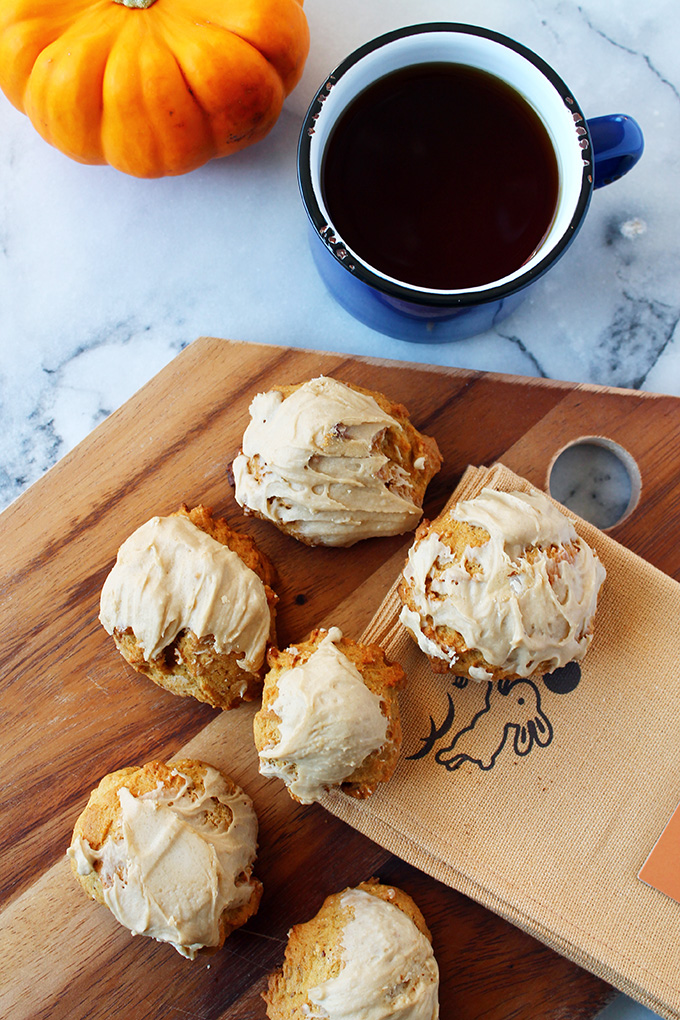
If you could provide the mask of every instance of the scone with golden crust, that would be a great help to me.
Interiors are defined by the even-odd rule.
[[[119,550],[116,563],[102,589],[100,619],[128,664],[174,694],[191,697],[226,710],[257,696],[261,690],[267,645],[275,643],[275,607],[277,598],[271,586],[275,579],[274,567],[249,536],[235,532],[223,518],[213,517],[210,509],[200,505],[190,510],[184,504],[174,515],[152,518],[133,533]]]
[[[485,488],[477,497],[455,504],[431,523],[425,521],[418,529],[400,581],[399,592],[403,605],[399,619],[429,659],[434,671],[480,680],[504,681],[544,674],[584,656],[591,642],[598,594],[606,573],[595,552],[578,536],[572,524],[545,495],[537,491],[507,493]]]
[[[364,645],[344,637],[338,628],[314,630],[307,641],[280,651],[271,649],[268,656],[269,668],[264,684],[262,707],[254,719],[254,734],[261,774],[282,779],[294,799],[304,803],[316,802],[328,789],[337,788],[356,798],[364,798],[373,793],[378,784],[388,780],[396,768],[402,737],[397,691],[404,685],[405,677],[400,665],[387,661],[381,648],[376,645]]]
[[[294,386],[281,386],[255,396],[250,407],[251,420],[244,433],[242,449],[232,464],[236,499],[246,512],[269,521],[284,532],[309,545],[350,546],[365,538],[401,534],[415,528],[422,515],[423,498],[430,480],[439,469],[442,459],[435,440],[416,431],[405,407],[380,393],[322,376]]]
[[[268,989],[264,994],[269,1020],[298,1020],[304,1016],[351,1020],[369,1016],[374,1020],[405,1016],[413,1020],[437,1020],[439,1013],[438,996],[439,974],[431,943],[431,936],[421,912],[410,896],[401,890],[372,880],[328,897],[315,917],[291,929],[281,969],[270,977]]]
[[[208,764],[194,759],[167,763],[152,761],[140,767],[127,767],[105,776],[90,796],[88,804],[76,822],[68,854],[74,874],[89,897],[109,907],[116,919],[134,934],[143,934],[173,945],[181,955],[193,959],[200,950],[215,950],[223,945],[225,938],[257,911],[262,892],[261,883],[251,875],[257,847],[257,820],[251,800],[233,781]]]

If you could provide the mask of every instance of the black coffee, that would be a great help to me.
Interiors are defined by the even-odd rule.
[[[399,280],[428,288],[449,290],[470,287],[498,280],[524,265],[544,238],[553,220],[558,194],[558,167],[552,144],[540,118],[524,99],[502,81],[485,72],[455,64],[433,63],[413,66],[392,73],[372,84],[349,105],[334,127],[325,150],[321,177],[323,194],[332,223],[341,239],[370,265]]]

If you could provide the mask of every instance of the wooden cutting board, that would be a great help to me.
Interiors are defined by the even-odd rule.
[[[425,512],[436,515],[467,465],[502,461],[537,485],[545,488],[549,463],[564,444],[583,435],[609,436],[631,452],[643,476],[639,506],[612,536],[680,580],[680,507],[676,486],[680,401],[671,397],[201,338],[197,341],[0,516],[0,625],[3,643],[0,838],[0,1016],[67,1018],[265,1018],[261,994],[269,972],[281,962],[288,927],[313,915],[326,895],[374,875],[403,887],[418,901],[431,928],[442,975],[442,1020],[592,1018],[614,992],[610,987],[456,892],[411,868],[318,807],[296,805],[278,782],[259,777],[251,730],[255,704],[225,714],[165,692],[128,668],[97,621],[99,592],[121,542],[148,517],[201,501],[252,534],[279,570],[279,635],[282,643],[299,640],[315,625],[335,623],[358,638],[400,568],[411,536],[367,541],[350,550],[307,549],[264,523],[243,518],[228,481],[228,467],[240,443],[252,395],[274,384],[297,382],[322,373],[383,391],[407,404],[416,425],[438,439],[445,465],[428,490]],[[260,912],[216,954],[188,962],[168,946],[128,935],[105,909],[84,898],[64,858],[73,823],[100,777],[116,768],[181,753],[205,758],[230,773],[253,797],[260,821],[259,875],[266,889]]]

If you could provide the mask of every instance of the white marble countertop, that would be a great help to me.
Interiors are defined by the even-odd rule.
[[[501,0],[306,0],[312,45],[304,76],[271,134],[256,146],[178,178],[136,180],[107,167],[82,167],[46,145],[28,122],[0,94],[0,254],[0,430],[0,507],[9,503],[192,340],[207,335],[627,387],[680,395],[680,177],[680,67],[677,62],[680,16],[677,0],[618,0],[524,0],[522,4]],[[622,180],[595,193],[584,228],[562,260],[522,307],[496,331],[451,345],[413,345],[374,333],[336,306],[317,276],[307,244],[307,223],[298,195],[294,158],[301,119],[322,78],[354,47],[388,29],[425,20],[468,21],[511,35],[543,56],[569,84],[588,116],[629,112],[645,133],[646,151],[639,165]],[[633,1020],[652,1014],[621,998],[607,1018]]]

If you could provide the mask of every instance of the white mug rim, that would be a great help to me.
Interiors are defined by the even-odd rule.
[[[344,270],[392,298],[435,306],[465,305],[498,300],[523,288],[540,276],[557,260],[572,240],[584,217],[593,189],[592,147],[585,117],[571,91],[550,65],[522,44],[495,31],[478,26],[453,22],[433,22],[406,26],[381,35],[353,51],[325,79],[311,103],[302,124],[298,148],[298,180],[303,202],[314,230]],[[319,120],[331,90],[351,69],[383,47],[415,35],[443,32],[476,36],[512,50],[539,71],[558,95],[573,118],[574,130],[579,132],[579,148],[582,154],[581,180],[572,214],[557,238],[545,252],[543,243],[526,264],[504,278],[473,287],[446,290],[432,289],[394,279],[372,266],[340,238],[323,204],[320,182],[312,171],[311,153]]]

